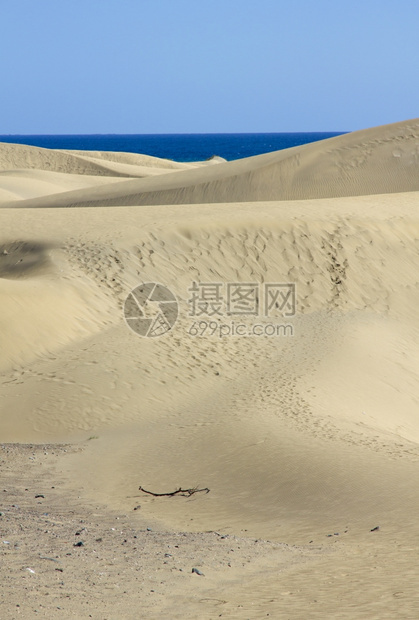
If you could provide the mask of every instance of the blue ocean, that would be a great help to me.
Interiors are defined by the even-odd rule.
[[[334,132],[325,133],[315,132],[313,133],[249,133],[227,134],[146,134],[120,135],[116,134],[80,135],[6,135],[0,136],[0,142],[16,143],[55,149],[106,151],[139,153],[182,162],[201,161],[208,159],[214,156],[219,156],[229,161],[284,149],[340,135],[344,132]]]

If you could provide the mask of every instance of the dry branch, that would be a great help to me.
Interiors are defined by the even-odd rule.
[[[157,497],[162,497],[164,496],[169,497],[174,496],[178,494],[184,496],[189,497],[196,493],[200,492],[204,492],[209,493],[210,489],[208,488],[204,488],[200,489],[197,487],[189,489],[184,489],[180,488],[172,492],[164,493],[157,493],[150,491],[146,490],[140,486],[139,490],[147,494]]]

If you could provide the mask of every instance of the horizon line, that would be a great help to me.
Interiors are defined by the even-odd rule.
[[[0,137],[47,137],[76,136],[158,136],[163,136],[206,135],[261,135],[265,134],[269,135],[282,134],[312,134],[331,133],[338,134],[351,133],[353,130],[317,130],[315,131],[264,131],[258,132],[254,131],[248,132],[188,132],[158,133],[73,133],[16,133],[0,134]]]

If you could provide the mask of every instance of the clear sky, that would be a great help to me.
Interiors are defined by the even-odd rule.
[[[419,117],[419,0],[0,0],[0,134],[149,133],[274,132],[313,131],[349,131]]]

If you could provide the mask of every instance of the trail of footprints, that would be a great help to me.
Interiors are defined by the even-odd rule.
[[[370,255],[375,231],[363,229],[340,221],[326,223],[313,233],[309,223],[299,220],[287,221],[268,228],[220,229],[211,234],[204,230],[197,231],[189,238],[179,236],[168,239],[148,233],[133,247],[118,247],[111,242],[107,245],[85,240],[69,239],[64,249],[72,262],[99,287],[104,287],[114,298],[121,311],[126,296],[139,282],[158,281],[183,291],[180,301],[185,303],[191,281],[297,282],[297,313],[302,314],[319,310],[351,309],[350,279],[356,270]],[[416,459],[419,455],[415,447],[386,443],[380,439],[368,438],[352,432],[345,433],[326,420],[314,419],[308,403],[298,389],[299,369],[283,369],[278,358],[278,343],[265,338],[262,346],[250,337],[235,341],[187,338],[174,332],[161,342],[158,355],[144,362],[142,369],[144,376],[153,372],[153,365],[163,364],[174,369],[179,367],[178,380],[184,384],[206,374],[221,373],[224,365],[233,368],[238,377],[252,365],[252,374],[266,368],[267,359],[273,368],[278,361],[282,371],[271,374],[268,385],[263,371],[255,381],[251,399],[274,409],[279,416],[303,431],[322,437],[342,440],[385,452],[393,458],[408,454]],[[381,311],[387,307],[387,293],[382,282],[371,273],[370,285],[366,287],[363,300],[367,309]],[[54,376],[41,375],[40,380],[65,382],[67,378]],[[23,377],[11,374],[4,381],[21,382]],[[397,243],[403,243],[403,237],[398,230]],[[325,301],[323,291],[329,290],[329,298]],[[389,261],[394,247],[388,246]],[[103,402],[104,407],[110,407],[109,403]],[[180,359],[187,360],[179,365]]]
[[[340,221],[326,223],[319,229],[311,230],[307,222],[289,220],[271,229],[239,229],[232,232],[227,228],[215,230],[213,235],[199,229],[193,237],[166,240],[150,233],[131,248],[70,239],[64,248],[70,261],[74,261],[84,274],[112,294],[121,308],[129,291],[141,282],[156,281],[173,288],[185,301],[191,281],[250,282],[261,284],[265,282],[297,283],[297,312],[302,313],[319,310],[356,309],[359,297],[352,295],[354,286],[357,294],[360,286],[355,283],[360,269],[366,279],[362,292],[364,307],[379,312],[388,309],[388,292],[379,275],[391,262],[392,257],[403,242],[401,230],[392,236],[394,243],[386,245],[386,258],[378,264],[372,247],[376,231],[362,228]],[[365,261],[370,261],[370,269],[365,273]],[[380,237],[375,243],[384,245]],[[417,249],[412,248],[412,260]]]

